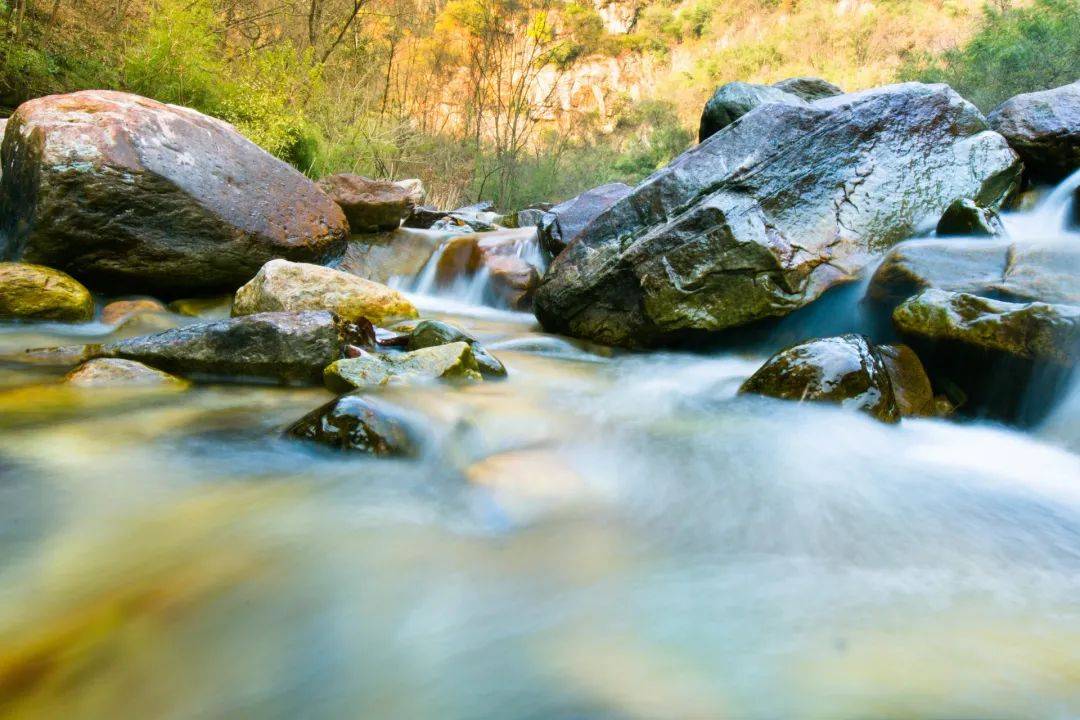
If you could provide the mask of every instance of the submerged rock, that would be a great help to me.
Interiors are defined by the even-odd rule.
[[[946,86],[909,83],[820,100],[806,107],[783,104],[755,110],[673,161],[594,219],[576,241],[553,262],[537,291],[536,314],[546,330],[616,345],[656,345],[699,331],[717,331],[787,314],[817,299],[828,287],[853,280],[873,256],[912,235],[917,228],[935,220],[958,198],[972,198],[983,207],[994,207],[1014,189],[1021,166],[1001,136],[988,130],[981,113]]]
[[[488,378],[496,378],[505,377],[507,373],[504,365],[473,338],[461,330],[445,322],[434,320],[424,320],[415,325],[408,334],[406,346],[408,350],[415,350],[458,342],[464,342],[469,344],[480,374]]]
[[[390,181],[369,179],[355,174],[343,173],[325,177],[319,180],[318,185],[325,192],[342,208],[352,233],[373,232],[396,229],[412,211],[415,199],[415,188],[407,188]],[[422,184],[420,190],[422,202]]]
[[[418,446],[415,434],[409,423],[399,412],[382,402],[354,394],[347,394],[332,401],[306,415],[286,430],[288,436],[319,443],[336,449],[356,451],[378,456],[410,456],[416,454]]]
[[[538,211],[538,221],[530,223],[538,227],[538,237],[541,247],[554,258],[598,215],[614,203],[632,192],[632,188],[624,183],[610,183],[589,190],[546,211]]]
[[[284,260],[273,260],[264,265],[251,280],[237,291],[232,309],[233,317],[265,312],[319,310],[327,310],[350,321],[365,319],[374,324],[382,325],[417,316],[417,310],[402,294],[386,286],[342,271],[305,263],[295,263]]]
[[[229,124],[191,110],[120,92],[92,90],[40,98],[21,105],[12,117],[3,144],[4,175],[0,184],[0,257],[18,258],[62,269],[94,287],[139,292],[194,293],[236,288],[274,257],[322,262],[341,254],[347,232],[345,218],[335,203],[299,172],[244,138]]]
[[[484,264],[489,274],[490,288],[500,303],[514,310],[531,311],[535,293],[540,281],[540,275],[536,268],[522,258],[515,255],[496,255],[484,255]]]
[[[143,386],[168,386],[178,388],[183,388],[189,385],[188,381],[135,361],[115,358],[98,358],[87,361],[67,374],[64,379],[68,384],[81,387],[120,387]]]
[[[1030,360],[1038,360],[1064,365],[1075,365],[1080,349],[1080,307],[1036,302],[1023,304],[993,300],[969,294],[928,289],[902,303],[893,313],[893,320],[898,330],[906,336],[937,342],[950,342]]]
[[[773,86],[759,85],[737,81],[726,84],[717,89],[705,105],[700,121],[698,140],[702,142],[748,113],[763,105],[774,103],[797,105],[805,105],[805,101],[800,97]]]
[[[905,243],[894,248],[885,257],[872,277],[867,292],[867,299],[886,306],[890,312],[895,305],[925,289],[932,288],[1019,301],[1034,300],[1052,303],[1080,304],[1080,248],[1071,243],[1055,241],[1044,242],[1030,241],[1014,243],[1005,240],[987,241],[929,240]]]
[[[901,344],[875,346],[889,376],[897,407],[902,416],[931,416],[939,414],[938,406],[929,377],[920,359],[910,347]]]
[[[169,311],[160,301],[150,298],[140,298],[138,299],[119,300],[108,303],[101,311],[101,322],[112,325],[118,325],[138,315],[150,313],[165,313]]]
[[[837,86],[823,79],[814,77],[794,77],[773,84],[772,87],[794,95],[808,102],[843,94],[843,90]]]
[[[788,400],[834,403],[864,412],[884,422],[897,422],[901,417],[887,368],[880,355],[867,339],[857,334],[808,341],[775,354],[741,386],[740,393],[748,393]]]
[[[170,311],[184,316],[205,319],[222,319],[230,317],[233,295],[226,296],[183,298],[169,302],[167,306]]]
[[[327,366],[324,373],[324,383],[331,391],[346,392],[352,389],[385,385],[389,383],[440,380],[480,381],[482,377],[469,344],[465,342],[454,342],[402,353],[368,354],[358,357],[339,360]]]
[[[1037,180],[1052,181],[1059,180],[1080,167],[1080,80],[1071,84],[1047,90],[1018,95],[1006,101],[988,115],[988,119],[992,127],[1006,138],[1023,160],[1026,172]]]
[[[343,356],[345,346],[362,340],[349,336],[350,326],[328,312],[310,311],[297,313],[270,312],[181,327],[148,336],[138,337],[93,347],[93,356],[119,358],[138,361],[159,369],[185,376],[271,379],[283,382],[320,382],[323,368]]]
[[[1002,236],[1005,231],[1000,218],[995,210],[980,207],[972,200],[965,198],[953,202],[942,215],[936,227],[937,236]]]
[[[51,268],[32,264],[2,262],[0,266],[0,320],[9,319],[72,322],[85,322],[93,318],[94,302],[88,290],[76,280],[65,273]]]
[[[337,265],[338,269],[371,281],[386,284],[397,278],[410,278],[419,274],[434,253],[437,243],[433,238],[424,234],[405,231],[393,231],[350,238],[344,255]]]

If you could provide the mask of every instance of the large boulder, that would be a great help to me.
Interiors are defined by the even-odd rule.
[[[1080,167],[1080,80],[1071,84],[1052,89],[1018,95],[1006,101],[988,115],[988,120],[993,128],[1004,136],[1021,157],[1029,175],[1038,180],[1051,181],[1059,180]]]
[[[350,321],[365,319],[376,325],[384,325],[417,316],[417,310],[402,294],[384,285],[345,272],[307,263],[295,263],[284,260],[273,260],[264,265],[254,277],[237,291],[232,308],[232,316],[281,311],[327,310]]]
[[[730,82],[718,88],[704,106],[699,125],[699,142],[703,142],[714,134],[760,106],[773,103],[789,104],[799,106],[807,104],[801,97],[775,87],[741,82]]]
[[[808,341],[784,350],[772,356],[741,386],[740,393],[762,395],[786,400],[833,403],[864,412],[884,422],[897,422],[901,418],[887,367],[877,350],[865,337],[858,335],[846,335]]]
[[[378,354],[370,353],[357,357],[338,360],[327,366],[324,373],[324,382],[327,388],[336,392],[345,392],[355,389],[397,383],[411,383],[438,380],[465,381],[478,381],[482,379],[478,366],[468,343],[460,341],[442,345],[427,347],[407,352]]]
[[[89,291],[77,281],[65,273],[48,267],[23,263],[0,263],[0,320],[48,320],[70,322],[85,322],[93,317],[94,303]]]
[[[313,411],[296,422],[285,431],[287,436],[317,443],[336,449],[361,452],[377,456],[412,456],[418,451],[419,445],[416,432],[402,413],[384,402],[354,394],[349,394],[338,398]]]
[[[343,209],[352,233],[361,233],[396,229],[411,212],[415,202],[416,193],[414,188],[407,188],[391,181],[370,179],[355,174],[344,173],[323,177],[317,184]]]
[[[843,90],[837,86],[823,79],[814,77],[794,77],[773,84],[772,87],[796,96],[806,101],[810,102],[825,98],[843,94]]]
[[[93,287],[174,294],[236,289],[272,257],[324,263],[342,253],[347,230],[345,218],[334,202],[299,172],[260,149],[223,121],[183,108],[124,93],[94,90],[41,98],[22,104],[11,118],[2,146],[3,176],[0,185],[0,256],[58,267]]]
[[[923,360],[936,387],[947,394],[965,414],[990,417],[1028,425],[1041,420],[1065,393],[1080,353],[1080,306],[1043,303],[1013,303],[936,289],[927,289],[901,304],[893,313],[893,321],[897,329]]]
[[[363,342],[353,326],[328,312],[310,311],[298,313],[269,312],[176,328],[152,335],[132,338],[98,346],[88,346],[88,356],[118,358],[137,361],[158,369],[186,377],[203,378],[268,379],[289,383],[320,382],[324,368],[343,356],[347,346]]]
[[[934,221],[958,198],[974,198],[982,207],[994,207],[1014,190],[1021,166],[1001,136],[989,130],[979,111],[946,86],[909,83],[820,100],[808,106],[774,105],[755,110],[673,161],[603,213],[553,262],[536,293],[536,315],[547,330],[617,345],[656,345],[692,332],[721,330],[788,313],[813,301],[832,285],[853,280],[874,256]]]
[[[556,205],[546,212],[538,211],[539,217],[537,222],[531,223],[538,227],[537,233],[541,247],[553,257],[558,255],[594,218],[613,204],[632,192],[632,188],[624,183],[610,183],[589,190],[575,197]]]
[[[1073,243],[1057,241],[1027,241],[1014,243],[1006,240],[977,241],[955,240],[921,240],[900,244],[887,254],[872,277],[867,290],[867,299],[886,307],[889,312],[900,302],[928,288],[1021,301],[1041,301],[1051,303],[1080,304],[1080,248]]]

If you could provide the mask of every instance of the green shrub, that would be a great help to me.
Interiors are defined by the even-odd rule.
[[[904,78],[947,83],[983,110],[989,110],[1013,95],[1064,85],[1080,78],[1080,0],[1035,0],[1031,6],[1000,9],[988,6],[979,29],[966,45],[935,58],[920,57],[911,61],[902,73]]]

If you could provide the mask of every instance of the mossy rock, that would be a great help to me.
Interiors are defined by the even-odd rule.
[[[324,373],[324,382],[329,389],[336,392],[345,392],[358,388],[378,386],[394,383],[419,382],[437,380],[466,381],[478,381],[482,378],[470,346],[465,342],[456,342],[402,353],[369,354],[359,357],[339,360],[326,367]]]
[[[0,262],[0,319],[37,320],[42,321],[85,322],[93,318],[94,303],[90,292],[80,283],[64,272],[40,265]]]
[[[407,347],[408,351],[415,350],[458,342],[467,342],[470,347],[480,373],[487,378],[501,378],[507,375],[504,365],[473,338],[458,328],[442,321],[432,320],[424,320],[414,325],[410,331]]]
[[[64,381],[70,385],[81,387],[132,387],[136,386],[155,387],[167,386],[177,389],[183,389],[190,385],[189,381],[183,379],[135,361],[115,358],[95,358],[84,363],[67,374]]]

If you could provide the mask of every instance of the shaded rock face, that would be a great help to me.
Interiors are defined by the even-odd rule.
[[[805,105],[805,101],[800,97],[773,86],[767,86],[741,82],[730,82],[718,88],[704,107],[699,126],[699,143],[705,140],[751,111],[765,104],[778,103],[796,105]]]
[[[434,223],[447,216],[448,212],[439,209],[433,206],[424,205],[415,207],[402,224],[406,227],[420,229],[430,229]]]
[[[85,322],[93,318],[94,302],[88,290],[77,281],[65,273],[48,267],[24,263],[0,263],[0,320],[48,320],[66,322]]]
[[[787,79],[773,84],[772,87],[796,96],[808,102],[843,94],[843,90],[837,86],[821,78],[809,77],[798,77]]]
[[[262,267],[255,277],[237,291],[232,309],[233,316],[249,315],[262,312],[320,310],[327,310],[350,321],[365,319],[375,324],[382,325],[418,316],[415,307],[400,293],[384,285],[338,270],[305,263],[295,263],[283,260],[272,260]]]
[[[775,105],[755,110],[673,161],[598,216],[552,264],[537,291],[536,315],[547,330],[626,347],[657,345],[690,333],[722,330],[786,314],[813,301],[832,285],[853,280],[872,258],[935,219],[957,198],[973,198],[983,207],[994,207],[1015,188],[1021,166],[1001,136],[988,130],[981,113],[946,86],[910,83],[816,101],[812,106]]]
[[[953,202],[944,212],[936,227],[937,236],[1001,236],[1006,232],[999,216],[995,210],[980,207],[972,200],[964,198]]]
[[[1039,421],[1054,407],[1069,382],[1080,353],[1080,306],[1043,303],[1009,303],[968,294],[928,289],[904,302],[893,312],[893,322],[900,333],[925,362],[935,386],[945,392],[965,414],[990,417],[1027,425]]]
[[[190,384],[185,380],[135,361],[113,358],[99,358],[87,361],[67,374],[65,380],[68,384],[80,387],[113,387],[164,386],[179,389],[186,387]]]
[[[937,407],[931,382],[921,361],[915,352],[907,345],[883,345],[875,347],[889,376],[897,407],[902,416],[931,416],[937,414]]]
[[[410,456],[416,454],[418,447],[416,436],[405,417],[385,403],[350,393],[338,398],[306,415],[286,430],[288,436],[318,443],[336,449],[354,451],[379,456]]]
[[[865,337],[856,334],[809,341],[784,350],[773,356],[741,386],[740,393],[756,394],[787,400],[834,403],[864,412],[884,422],[897,422],[901,417],[887,369],[880,355]]]
[[[337,257],[343,248],[348,226],[339,208],[306,177],[245,139],[229,124],[194,111],[127,94],[108,91],[85,91],[33,100],[20,106],[10,120],[2,148],[3,177],[0,181],[0,256],[36,262],[62,269],[93,287],[122,291],[174,294],[231,290],[250,278],[264,262],[276,257],[321,262]]]
[[[1080,80],[1072,84],[1048,90],[1018,95],[1008,100],[990,113],[988,119],[993,129],[1002,134],[1023,159],[1026,172],[1035,180],[1050,181],[1059,180],[1080,167]]]
[[[1013,243],[1006,240],[989,241],[927,240],[901,244],[887,254],[872,277],[867,290],[867,299],[886,306],[890,313],[895,305],[927,288],[932,288],[1016,301],[1041,301],[1051,303],[1080,304],[1080,248],[1071,243],[1054,241]]]
[[[324,382],[328,389],[337,392],[347,392],[354,389],[397,383],[420,382],[441,379],[446,380],[477,381],[483,379],[469,344],[465,342],[454,342],[402,353],[370,354],[336,361],[325,368]]]
[[[545,212],[537,211],[539,220],[531,224],[538,226],[538,238],[542,248],[553,257],[561,253],[594,218],[613,204],[632,192],[632,188],[624,183],[610,183],[587,191],[571,199],[557,205]]]
[[[193,376],[269,379],[288,383],[319,382],[324,368],[342,356],[345,345],[364,342],[350,334],[352,328],[328,312],[311,311],[298,313],[270,312],[177,328],[152,335],[123,340],[94,348],[93,354],[98,357],[113,357],[141,362],[156,368],[187,377]]]
[[[412,211],[416,192],[415,188],[407,188],[390,181],[374,180],[353,174],[344,173],[324,177],[318,181],[318,186],[342,208],[352,233],[361,233],[395,229]]]
[[[485,349],[473,338],[458,328],[444,322],[435,320],[425,320],[418,323],[408,334],[406,344],[407,350],[415,350],[458,342],[466,342],[470,347],[480,373],[487,378],[496,378],[505,377],[507,373],[502,363]]]

